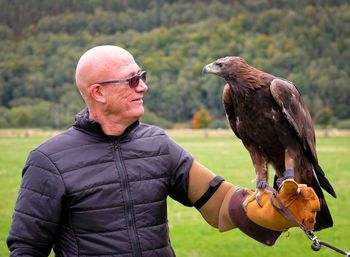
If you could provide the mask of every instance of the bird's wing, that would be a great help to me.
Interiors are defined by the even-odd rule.
[[[234,105],[232,101],[233,101],[233,93],[230,89],[230,88],[229,84],[226,84],[223,91],[223,103],[224,109],[226,113],[227,118],[230,124],[230,126],[237,137],[240,138],[240,137],[237,130],[236,121],[236,117]]]
[[[274,99],[281,109],[282,113],[289,122],[293,128],[296,132],[299,138],[302,143],[303,147],[306,152],[310,153],[313,160],[316,165],[318,163],[317,159],[315,143],[315,135],[312,120],[306,105],[302,99],[300,94],[297,88],[291,82],[280,79],[275,79],[271,82],[270,89],[271,93]]]

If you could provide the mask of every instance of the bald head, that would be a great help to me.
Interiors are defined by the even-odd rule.
[[[75,80],[76,78],[76,83],[86,103],[89,99],[88,90],[89,86],[101,81],[113,80],[117,79],[118,74],[123,74],[123,70],[127,68],[130,65],[135,63],[134,59],[130,53],[124,49],[116,46],[110,45],[105,45],[101,46],[98,46],[91,49],[84,53],[79,60],[76,69]]]

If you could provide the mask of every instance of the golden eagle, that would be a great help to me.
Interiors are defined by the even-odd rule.
[[[249,152],[254,166],[257,178],[257,195],[265,189],[268,177],[268,163],[272,165],[275,171],[274,187],[277,189],[283,179],[290,177],[294,178],[296,182],[307,185],[312,187],[319,198],[321,207],[316,217],[315,231],[333,226],[333,222],[321,187],[336,198],[335,192],[318,163],[315,144],[315,134],[311,117],[307,108],[301,97],[300,93],[293,83],[287,80],[264,72],[250,66],[241,57],[224,57],[204,66],[202,73],[210,73],[223,77],[227,83],[224,88],[223,95],[223,103],[226,114],[231,127],[236,136],[241,139],[244,145]]]

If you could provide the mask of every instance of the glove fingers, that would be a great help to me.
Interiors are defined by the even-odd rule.
[[[283,181],[283,185],[279,193],[279,197],[282,198],[286,199],[290,197],[291,196],[295,195],[298,189],[298,184],[292,179],[287,179]]]
[[[309,202],[310,206],[310,209],[312,212],[316,212],[320,210],[320,203],[318,199],[314,200],[313,200]]]
[[[301,196],[306,199],[310,199],[312,200],[317,199],[317,197],[313,189],[314,188],[308,187],[303,187],[305,188],[300,188],[301,190],[300,189],[301,193]]]

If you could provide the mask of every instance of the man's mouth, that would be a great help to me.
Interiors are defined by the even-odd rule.
[[[142,97],[141,98],[137,98],[132,100],[134,102],[143,102]]]

